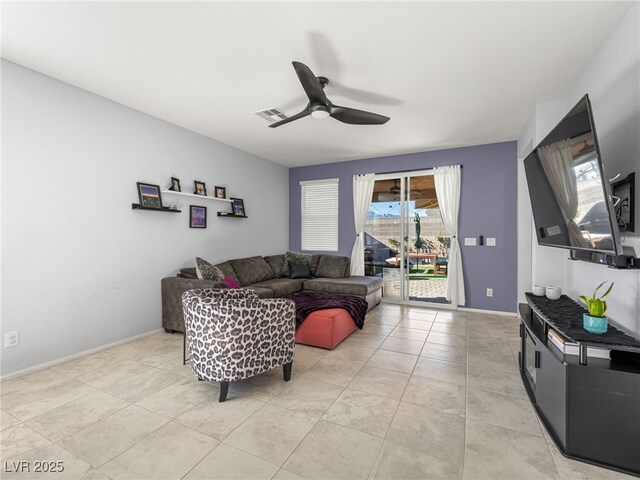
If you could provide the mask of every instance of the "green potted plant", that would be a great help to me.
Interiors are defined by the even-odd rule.
[[[607,332],[608,326],[608,320],[605,314],[607,307],[607,302],[603,300],[611,291],[614,285],[613,281],[610,286],[602,296],[596,297],[598,290],[608,282],[604,281],[595,290],[591,298],[581,295],[580,297],[587,306],[589,313],[583,313],[583,326],[586,331],[596,334],[603,334]]]

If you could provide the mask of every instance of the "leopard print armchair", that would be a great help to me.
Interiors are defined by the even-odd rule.
[[[225,401],[228,390],[229,382],[248,378],[283,365],[285,382],[290,380],[295,344],[295,303],[287,299],[259,299],[253,290],[241,289],[198,289],[185,292],[182,297],[185,325],[186,342],[192,368],[199,380],[220,382],[220,402]]]

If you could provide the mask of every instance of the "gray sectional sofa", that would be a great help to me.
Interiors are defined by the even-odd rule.
[[[288,278],[288,272],[285,263],[285,254],[280,255],[258,256],[230,260],[216,265],[226,277],[234,278],[242,287],[254,290],[259,298],[271,298],[301,291],[314,291],[354,295],[367,300],[370,309],[380,302],[382,295],[382,279],[377,277],[350,276],[350,258],[330,255],[312,255],[309,262],[310,278]],[[198,279],[194,268],[181,269],[177,276],[164,278],[161,282],[162,298],[163,326],[167,331],[185,332],[181,299],[184,291],[200,288],[227,288],[224,283]]]

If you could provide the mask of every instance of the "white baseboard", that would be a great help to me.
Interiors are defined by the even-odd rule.
[[[42,370],[82,357],[96,353],[110,348],[146,337],[165,330],[162,327],[145,333],[130,337],[97,347],[57,359],[0,376],[0,380],[2,382]]]
[[[513,317],[517,317],[519,315],[515,312],[495,311],[492,310],[476,309],[462,307],[458,307],[458,310],[463,311],[478,313],[491,314],[505,316]]]

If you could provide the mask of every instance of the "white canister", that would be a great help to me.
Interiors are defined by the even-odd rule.
[[[537,285],[533,285],[532,289],[532,293],[536,296],[545,296],[545,287],[543,286]]]
[[[545,290],[546,297],[551,300],[556,300],[560,298],[562,294],[561,288],[558,286],[547,286]]]

